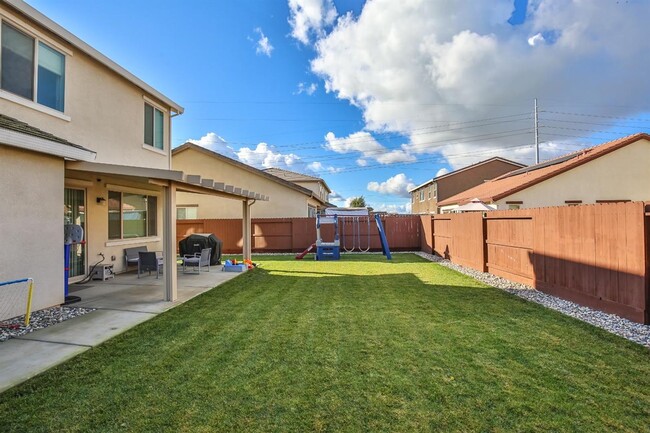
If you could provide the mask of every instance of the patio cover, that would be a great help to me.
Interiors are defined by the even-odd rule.
[[[482,212],[495,210],[493,206],[487,205],[477,198],[473,198],[469,203],[465,204],[453,209],[454,212]]]
[[[242,201],[243,255],[244,259],[251,259],[251,215],[250,206],[258,200],[268,201],[269,197],[265,195],[221,182],[216,182],[212,179],[202,179],[200,175],[185,174],[181,171],[87,162],[80,162],[66,161],[66,172],[75,171],[106,174],[119,176],[139,181],[144,181],[163,188],[163,246],[165,285],[165,301],[174,301],[177,297],[176,234],[176,191],[210,195]]]

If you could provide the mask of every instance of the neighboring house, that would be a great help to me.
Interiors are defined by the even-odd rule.
[[[32,277],[35,281],[33,310],[63,303],[64,297],[64,243],[63,224],[78,224],[84,228],[86,243],[73,246],[71,254],[71,280],[83,278],[91,265],[99,261],[101,252],[117,273],[124,270],[124,247],[147,246],[150,251],[162,251],[165,256],[165,299],[172,300],[176,297],[175,192],[179,190],[226,196],[245,203],[265,198],[261,194],[202,182],[198,176],[186,176],[181,172],[171,170],[170,130],[172,117],[183,112],[182,107],[130,73],[24,2],[17,0],[2,0],[0,6],[0,199],[0,281]],[[249,253],[250,241],[244,250]]]
[[[234,183],[249,190],[262,191],[269,196],[269,201],[256,202],[250,207],[252,217],[260,218],[308,217],[312,211],[323,206],[323,199],[316,196],[312,190],[230,158],[195,144],[188,142],[172,150],[172,165],[174,169],[194,172],[218,182]],[[221,198],[184,193],[178,193],[176,199],[177,219],[241,218],[242,211],[241,204]]]
[[[313,196],[318,202],[318,204],[314,206],[310,206],[308,216],[313,217],[319,212],[332,205],[328,201],[331,190],[323,179],[279,168],[270,168],[263,170],[267,173],[304,187],[310,190],[314,193]]]
[[[512,171],[488,182],[462,192],[439,203],[444,211],[451,211],[456,207],[477,198],[486,204],[493,204],[498,209],[512,209],[587,204],[607,202],[641,201],[650,199],[650,135],[642,133],[625,137],[532,166]]]
[[[525,166],[522,164],[498,157],[494,157],[437,177],[430,180],[410,190],[411,198],[411,213],[416,214],[431,214],[440,213],[440,202],[461,192],[489,180],[511,171]]]

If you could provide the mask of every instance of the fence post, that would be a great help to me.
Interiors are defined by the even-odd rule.
[[[488,258],[487,235],[487,213],[483,213],[481,220],[482,228],[481,226],[482,237],[481,235],[482,241],[482,260],[481,258],[482,266],[482,272],[487,272],[488,268]]]

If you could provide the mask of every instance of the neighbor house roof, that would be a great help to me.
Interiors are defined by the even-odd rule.
[[[417,190],[436,181],[455,176],[462,173],[466,171],[477,167],[494,161],[499,161],[522,167],[526,165],[500,157],[493,157],[462,168],[436,177],[429,180],[415,187],[408,190],[408,192],[412,192]]]
[[[228,157],[190,142],[187,142],[182,145],[173,149],[172,150],[172,156],[188,150],[193,150],[201,153],[205,155],[219,160],[256,175],[261,176],[310,197],[313,197],[313,192],[309,189],[271,174]]]
[[[78,49],[135,85],[150,95],[155,97],[168,106],[174,111],[178,113],[183,113],[184,109],[178,104],[155,89],[107,57],[62,27],[22,0],[1,0],[43,27],[52,32]]]
[[[23,122],[11,117],[0,114],[0,143],[6,144],[11,146],[48,154],[65,158],[86,161],[93,161],[96,156],[96,152],[75,144]]]
[[[462,205],[476,198],[486,203],[491,203],[537,184],[588,162],[642,139],[650,140],[650,135],[642,132],[612,141],[590,148],[583,149],[564,156],[535,165],[512,171],[494,179],[462,192],[440,202],[439,205],[444,206],[457,204]]]
[[[264,170],[265,172],[284,179],[291,182],[321,182],[331,194],[331,190],[323,179],[301,173],[295,172],[289,170],[278,168],[269,168]]]

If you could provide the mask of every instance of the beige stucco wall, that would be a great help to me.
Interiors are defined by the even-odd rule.
[[[299,185],[312,191],[314,195],[318,197],[323,201],[327,202],[329,194],[327,190],[320,181],[296,181],[295,183]],[[320,203],[319,206],[323,206]]]
[[[173,169],[195,174],[199,174],[204,178],[209,178],[251,191],[269,196],[269,202],[257,201],[251,208],[251,214],[252,218],[271,217],[307,217],[308,202],[315,206],[317,202],[306,195],[279,183],[269,179],[265,176],[259,175],[192,149],[188,149],[173,155]],[[187,205],[198,205],[198,218],[204,219],[215,218],[242,218],[242,201],[198,194],[182,193],[178,192],[176,200],[178,208]]]
[[[35,281],[33,304],[33,311],[62,303],[64,298],[63,277],[63,199],[64,165],[62,159],[17,149],[0,144],[0,197],[2,201],[0,208],[0,275],[0,281],[5,281],[30,277]]]
[[[64,185],[69,188],[82,189],[86,191],[86,228],[85,239],[87,243],[87,270],[102,258],[98,254],[103,253],[106,259],[103,263],[113,264],[115,273],[124,272],[124,248],[146,245],[149,251],[162,251],[162,232],[163,228],[162,221],[162,192],[160,187],[140,182],[136,182],[122,178],[102,175],[95,175],[79,172],[67,171]],[[157,220],[157,235],[145,238],[122,240],[108,240],[108,201],[97,204],[97,197],[108,199],[108,190],[120,192],[128,192],[145,195],[156,196],[158,205]]]
[[[66,57],[65,102],[65,115],[71,120],[65,120],[53,115],[8,99],[12,96],[0,90],[0,112],[72,142],[97,152],[96,162],[159,168],[170,168],[170,121],[168,107],[158,105],[165,113],[165,152],[154,150],[149,146],[144,145],[144,92],[123,78],[52,34],[38,28],[24,18],[14,13],[5,5],[0,3],[0,16],[22,30],[42,39],[61,52],[64,48],[73,54]],[[55,112],[46,107],[38,106],[46,111]],[[12,97],[25,102],[21,97]]]
[[[508,209],[507,201],[523,201],[522,208],[554,206],[564,206],[566,200],[582,200],[583,204],[594,203],[598,200],[628,200],[637,201],[650,200],[650,142],[642,139],[618,150],[587,163],[519,192],[497,201],[498,209]]]

